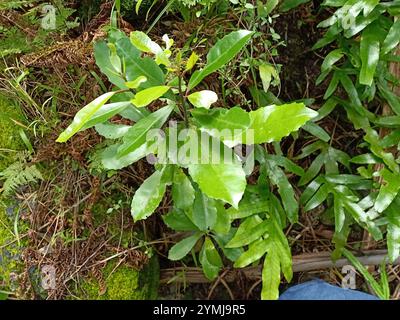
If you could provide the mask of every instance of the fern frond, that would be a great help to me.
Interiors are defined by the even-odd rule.
[[[38,1],[36,0],[16,0],[12,1],[6,0],[8,1],[1,2],[0,5],[0,10],[1,10],[20,9],[27,5],[28,5]]]
[[[36,166],[37,165],[30,165],[24,161],[18,161],[8,166],[4,171],[0,172],[0,179],[4,181],[1,191],[4,195],[8,195],[16,191],[19,187],[42,180],[43,180],[42,174]]]

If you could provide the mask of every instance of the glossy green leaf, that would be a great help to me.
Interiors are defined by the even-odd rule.
[[[328,196],[329,192],[328,187],[325,185],[318,189],[318,190],[310,200],[309,200],[304,208],[304,211],[307,212],[316,208],[324,202]]]
[[[209,237],[206,237],[204,244],[200,253],[199,259],[203,269],[205,275],[208,279],[212,281],[217,277],[220,270],[223,264],[221,258],[212,241]]]
[[[88,129],[98,124],[104,123],[105,122],[110,119],[114,116],[121,113],[129,107],[134,108],[129,101],[125,101],[127,102],[118,102],[109,104],[105,104],[98,109],[90,118],[84,125],[80,130],[81,131]]]
[[[173,261],[177,261],[182,259],[191,251],[198,241],[202,236],[202,233],[196,233],[191,236],[182,240],[173,246],[170,250],[168,255],[168,259]]]
[[[284,137],[297,130],[308,121],[318,115],[318,113],[309,108],[305,107],[303,103],[292,103],[278,106],[274,105],[258,109],[249,113],[251,121],[250,129],[254,130],[254,144],[269,143],[275,141],[279,141]]]
[[[95,126],[96,131],[102,136],[108,139],[118,139],[122,137],[130,130],[131,126],[126,125],[122,125],[110,123],[100,123]]]
[[[171,87],[165,86],[156,86],[158,87],[153,87],[145,89],[146,90],[139,91],[131,101],[132,104],[138,108],[147,106],[164,95],[170,88]]]
[[[240,201],[238,209],[232,208],[227,209],[227,213],[230,217],[231,220],[240,219],[246,218],[255,214],[268,212],[269,206],[268,200],[261,198],[258,196],[249,195],[245,195],[243,199]]]
[[[366,85],[371,86],[374,78],[375,73],[379,60],[380,49],[379,34],[380,30],[373,23],[363,31],[361,36],[360,51],[360,55],[362,63],[360,74],[360,83]]]
[[[247,182],[245,174],[240,163],[222,163],[220,164],[197,164],[189,165],[189,173],[193,179],[199,186],[200,188],[208,197],[225,201],[226,202],[237,208],[245,190]]]
[[[149,130],[156,128],[160,128],[168,119],[169,116],[173,109],[173,106],[166,106],[159,110],[142,119],[133,126],[127,133],[124,137],[123,142],[121,146],[118,151],[118,156],[122,157],[132,152],[136,149],[142,145],[146,143],[146,137]]]
[[[191,231],[198,230],[198,229],[194,223],[192,222],[188,216],[183,210],[179,209],[175,209],[168,213],[169,214],[163,216],[163,220],[166,225],[175,231]]]
[[[189,71],[193,69],[199,59],[199,56],[194,52],[193,51],[189,58],[186,64],[186,66],[185,71]]]
[[[260,77],[262,81],[263,87],[264,92],[268,92],[271,82],[272,78],[277,79],[279,79],[279,76],[274,66],[264,63],[260,65],[259,68]]]
[[[393,24],[388,33],[384,41],[382,46],[382,50],[381,50],[383,55],[390,53],[392,50],[396,48],[400,41],[400,20],[396,20]]]
[[[139,88],[141,84],[147,81],[147,78],[144,76],[139,76],[138,78],[132,81],[126,82],[125,85],[130,89],[135,89]]]
[[[282,203],[284,207],[288,217],[291,223],[296,223],[298,220],[298,212],[299,208],[297,200],[295,196],[295,192],[291,184],[282,169],[270,163],[267,163],[266,167],[269,179],[270,179],[272,184],[278,186],[278,192],[282,200]]]
[[[223,235],[228,234],[231,229],[231,219],[224,206],[219,200],[218,202],[216,202],[217,215],[215,224],[212,229],[217,233]]]
[[[298,184],[300,186],[302,186],[308,183],[317,176],[319,172],[320,172],[325,161],[325,154],[322,154],[322,153],[317,156],[308,169],[305,173],[301,178]]]
[[[341,49],[336,49],[332,51],[327,55],[326,56],[322,64],[321,69],[322,72],[326,71],[331,70],[335,63],[340,60],[343,56],[344,55]]]
[[[207,231],[212,228],[215,224],[217,219],[217,209],[215,205],[215,200],[209,198],[198,189],[195,194],[195,198],[194,202],[193,207],[192,219],[196,226],[202,231]]]
[[[110,49],[105,41],[100,41],[95,43],[94,48],[94,54],[97,66],[99,67],[101,72],[106,75],[109,81],[121,89],[125,89],[126,87],[124,78],[118,72],[113,66],[111,62],[111,53]],[[139,54],[138,50],[135,54],[139,56],[140,52]]]
[[[102,164],[105,169],[112,170],[119,170],[128,166],[134,163],[147,156],[150,152],[147,144],[143,144],[134,151],[122,157],[117,156],[118,149],[120,148],[121,144],[117,144],[106,148],[102,151],[100,155]]]
[[[237,55],[251,38],[253,34],[253,32],[245,30],[239,30],[231,33],[226,36],[222,39],[217,42],[214,47],[211,48],[207,56],[207,64],[202,70],[194,72],[189,82],[188,88],[191,90],[195,87],[207,76],[216,71],[220,68],[225,65]]]
[[[143,220],[149,217],[158,207],[164,196],[166,189],[167,184],[172,183],[169,181],[165,181],[166,174],[168,174],[169,166],[164,167],[162,171],[157,171],[144,181],[138,190],[136,191],[132,201],[131,208],[131,213],[135,221]]]
[[[146,77],[147,81],[141,84],[141,88],[146,88],[163,85],[165,82],[165,76],[161,68],[157,64],[154,60],[149,57],[140,58],[140,52],[133,46],[128,38],[125,38],[120,40],[116,43],[118,55],[121,57],[125,66],[126,74],[126,79],[124,82],[124,87],[126,82],[136,81],[135,80],[142,76]]]
[[[195,109],[191,111],[192,114],[199,123],[202,128],[210,130],[214,129],[220,131],[228,129],[232,131],[235,130],[240,130],[244,131],[249,127],[250,123],[250,117],[246,111],[238,107],[236,107],[229,109],[221,109],[221,108],[209,110],[209,111],[202,109]]]
[[[238,230],[237,234],[234,237],[226,246],[228,248],[233,248],[242,247],[251,243],[257,240],[267,232],[269,227],[269,221],[267,220],[260,223],[255,226],[250,226],[243,231],[241,230],[242,224],[241,226]],[[243,232],[238,232],[241,231]]]
[[[394,224],[389,224],[387,228],[387,242],[390,261],[393,263],[396,259],[400,257],[400,227]]]
[[[292,259],[289,245],[286,237],[275,219],[269,219],[269,228],[268,237],[266,240],[268,243],[267,255],[264,261],[264,264],[262,272],[262,291],[261,295],[263,300],[276,300],[279,296],[279,287],[281,280],[281,270],[287,281],[290,282],[293,276],[292,265]]]
[[[161,52],[162,52],[162,48],[156,43],[149,38],[144,32],[138,31],[132,31],[130,35],[130,40],[133,45],[138,49],[143,52],[157,54]]]
[[[397,195],[400,191],[400,175],[392,173],[388,169],[384,169],[379,173],[383,179],[383,184],[380,189],[378,196],[374,205],[375,210],[381,213],[391,204]]]
[[[174,206],[180,209],[187,209],[192,207],[194,202],[195,196],[195,191],[189,179],[186,175],[181,169],[177,169],[174,173],[174,183],[172,187],[172,198],[174,202]]]
[[[249,249],[246,251],[235,261],[234,266],[236,268],[241,268],[245,267],[262,258],[269,248],[269,244],[268,240],[266,240],[260,239],[249,246]]]
[[[321,140],[325,142],[329,142],[330,140],[330,135],[321,127],[315,123],[310,121],[309,121],[302,127],[303,129]]]
[[[277,300],[279,296],[279,287],[281,280],[281,273],[279,257],[276,251],[271,250],[266,256],[264,262],[262,272],[262,286],[261,299],[266,300]]]
[[[65,131],[61,133],[56,142],[66,142],[82,128],[89,121],[90,121],[93,116],[116,92],[110,92],[105,94],[104,94],[97,98],[78,112],[74,118],[73,122],[69,126]]]

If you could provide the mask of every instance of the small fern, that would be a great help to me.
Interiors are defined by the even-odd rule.
[[[19,9],[31,4],[32,4],[37,1],[35,0],[16,0],[12,1],[5,1],[0,3],[0,10]]]
[[[32,183],[36,182],[43,179],[42,175],[38,168],[34,165],[30,164],[25,160],[20,160],[15,162],[5,169],[4,171],[0,172],[0,179],[4,181],[3,186],[0,190],[3,195],[8,195],[16,191],[20,187]]]

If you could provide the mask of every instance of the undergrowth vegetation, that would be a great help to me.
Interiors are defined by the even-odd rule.
[[[261,270],[256,282],[246,287],[248,297],[277,300],[282,286],[298,279],[294,271],[294,255],[328,251],[333,262],[346,258],[361,274],[373,293],[383,299],[398,298],[400,287],[396,270],[400,253],[400,170],[398,156],[400,141],[399,55],[400,30],[398,1],[354,0],[298,1],[192,0],[144,1],[118,0],[77,3],[53,1],[55,29],[43,30],[43,21],[52,13],[43,9],[48,4],[41,1],[13,1],[0,4],[0,55],[3,59],[0,98],[0,196],[4,203],[18,201],[19,210],[11,224],[1,215],[0,234],[7,233],[7,241],[0,248],[17,243],[24,254],[19,292],[9,285],[10,270],[0,272],[0,292],[19,297],[68,299],[157,299],[159,265],[174,276],[163,283],[186,283],[186,271],[199,267],[205,279],[214,283],[206,297],[211,298],[217,285],[222,284],[231,298],[238,297],[223,278],[232,270]],[[60,276],[53,291],[39,292],[31,270],[40,269],[42,260],[55,267]],[[381,263],[380,279],[376,281],[377,269],[364,267],[356,258],[373,249],[388,256]],[[26,222],[18,229],[21,213]]]

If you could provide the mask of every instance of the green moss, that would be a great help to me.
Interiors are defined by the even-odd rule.
[[[102,271],[102,278],[105,284],[103,291],[98,279],[91,277],[78,284],[75,296],[81,299],[90,300],[143,300],[156,299],[158,295],[159,273],[158,258],[155,256],[150,259],[148,264],[140,271],[123,264],[119,266],[115,269],[116,261],[110,261]],[[123,248],[127,249],[137,245],[143,242],[143,236],[134,231],[133,227],[125,227],[121,231],[121,215],[126,207],[130,206],[128,200],[119,192],[111,192],[111,195],[102,199],[95,204],[92,210],[93,221],[95,226],[107,224],[108,237],[116,239],[117,244]],[[131,217],[125,217],[124,220],[129,219]]]
[[[9,290],[14,291],[18,290],[18,285],[12,275],[14,274],[18,274],[23,271],[23,265],[21,259],[22,248],[26,246],[26,240],[21,239],[20,244],[16,239],[14,232],[14,220],[19,218],[17,216],[18,209],[8,200],[0,199],[0,290],[9,291]],[[27,229],[27,225],[19,220],[18,229],[19,234],[25,233]]]
[[[101,289],[97,279],[86,279],[80,286],[79,298],[87,300],[153,300],[157,298],[158,294],[159,270],[158,259],[154,256],[143,270],[139,271],[125,265],[120,266],[114,270],[115,266],[115,263],[108,263],[106,267],[103,271],[103,277],[105,280],[105,292],[101,292]]]
[[[23,149],[23,143],[20,137],[19,132],[19,128],[13,121],[23,122],[23,115],[19,105],[8,100],[3,96],[0,95],[0,172],[2,171],[15,160],[13,156],[15,155],[15,151]]]

